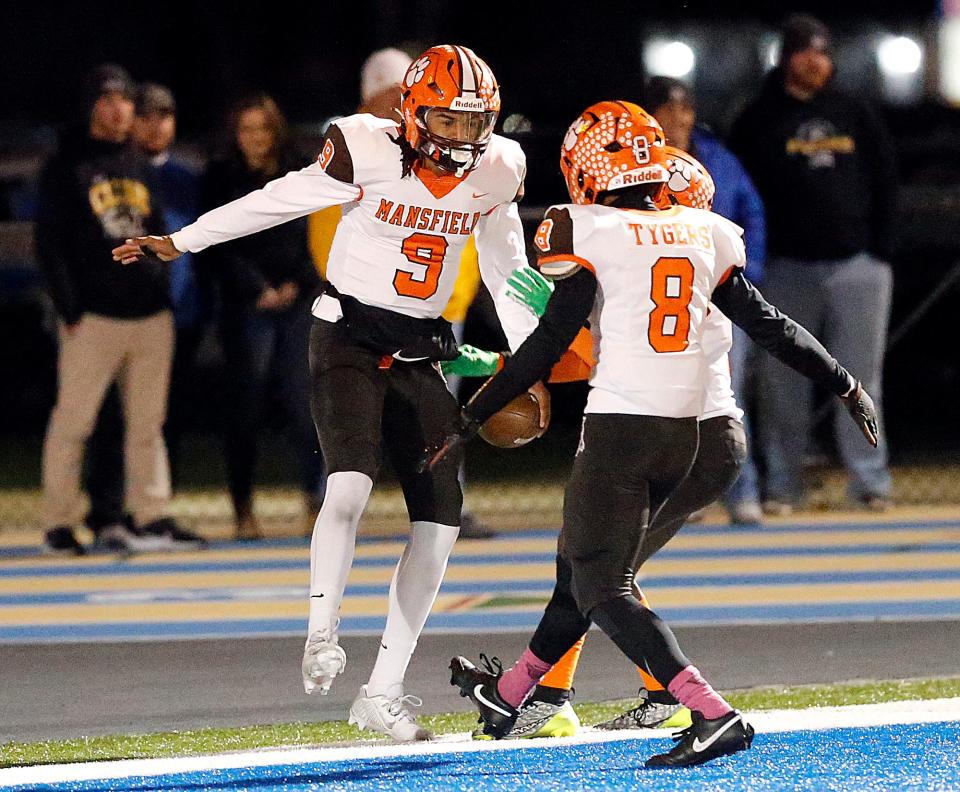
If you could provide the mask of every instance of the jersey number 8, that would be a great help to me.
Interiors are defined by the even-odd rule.
[[[410,263],[423,265],[426,269],[420,278],[405,270],[397,270],[393,280],[394,289],[398,295],[427,300],[436,293],[448,244],[447,239],[442,236],[423,233],[414,233],[403,240],[401,251]]]
[[[651,298],[655,307],[649,317],[648,338],[651,347],[658,353],[682,352],[687,348],[690,325],[689,305],[693,295],[694,267],[690,259],[683,257],[661,257],[653,265],[651,275]]]

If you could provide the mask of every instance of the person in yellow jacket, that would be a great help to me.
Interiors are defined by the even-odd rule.
[[[366,60],[361,70],[361,103],[357,112],[367,112],[380,118],[391,119],[400,113],[400,83],[413,59],[399,49],[387,48],[373,52]],[[477,250],[471,237],[462,254],[452,296],[442,315],[451,324],[458,344],[462,344],[465,320],[470,306],[476,297],[480,284],[480,275]],[[337,205],[308,215],[308,245],[311,256],[319,274],[325,278],[327,261],[336,229],[342,215],[341,207]],[[478,522],[472,514],[465,510],[461,514],[460,538],[491,538],[496,532]],[[460,376],[446,374],[448,389],[456,396],[459,389]],[[461,465],[460,478],[464,484],[464,471]]]

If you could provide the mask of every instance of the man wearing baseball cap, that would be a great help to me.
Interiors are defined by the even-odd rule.
[[[48,425],[43,454],[43,513],[48,551],[78,555],[85,550],[74,535],[83,507],[79,478],[85,447],[109,387],[118,383],[125,421],[126,508],[132,513],[134,525],[93,526],[99,544],[107,549],[130,551],[169,547],[186,536],[169,516],[170,484],[166,450],[162,436],[173,342],[168,279],[165,264],[150,256],[131,267],[119,267],[112,259],[110,249],[134,234],[165,234],[162,209],[154,192],[149,162],[127,142],[134,116],[135,85],[124,68],[107,63],[88,73],[82,89],[85,128],[64,137],[58,154],[45,166],[40,185],[40,205],[36,233],[37,250],[59,320],[58,396]]]
[[[817,331],[825,344],[838,352],[881,409],[881,379],[892,293],[892,272],[887,260],[893,249],[897,182],[893,148],[889,135],[877,113],[858,98],[845,95],[831,85],[834,69],[830,32],[822,22],[808,15],[792,15],[783,26],[780,65],[770,73],[760,94],[746,109],[734,125],[729,145],[752,177],[766,207],[768,254],[764,294],[795,320]],[[808,383],[768,355],[759,360],[764,397],[758,404],[763,454],[766,464],[765,511],[786,514],[802,499],[801,465],[811,433],[812,394]],[[836,416],[834,431],[840,455],[849,475],[849,498],[871,511],[888,509],[891,485],[884,439],[877,448],[863,446],[860,436]]]

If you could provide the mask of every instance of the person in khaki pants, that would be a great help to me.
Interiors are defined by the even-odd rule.
[[[77,524],[83,508],[79,477],[85,445],[109,386],[118,381],[126,424],[125,445],[126,495],[127,507],[139,526],[150,526],[166,517],[171,493],[167,455],[162,433],[165,416],[173,347],[173,325],[170,311],[164,310],[143,319],[116,319],[88,312],[76,324],[59,326],[58,400],[48,425],[43,458],[43,504],[45,524],[53,528]]]
[[[134,115],[133,82],[119,66],[103,65],[86,78],[84,95],[88,126],[72,137],[67,136],[42,175],[37,235],[38,254],[59,319],[58,399],[48,426],[43,455],[43,513],[48,551],[79,555],[85,551],[73,532],[83,513],[80,478],[84,449],[110,385],[118,382],[125,420],[126,508],[133,514],[134,526],[112,525],[97,533],[97,544],[109,550],[141,550],[202,544],[202,539],[178,527],[168,515],[170,476],[163,434],[173,346],[168,277],[165,266],[156,258],[147,258],[128,268],[112,261],[110,249],[132,234],[164,232],[163,217],[152,188],[149,162],[126,142]]]

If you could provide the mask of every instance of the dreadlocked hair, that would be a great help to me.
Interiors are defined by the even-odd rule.
[[[401,154],[402,174],[402,178],[406,178],[412,174],[412,169],[419,156],[415,149],[408,142],[405,135],[405,125],[401,123],[396,137],[387,135],[393,143],[399,147]]]

